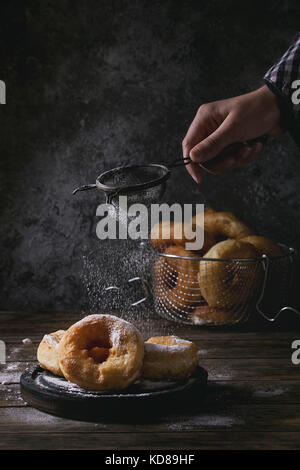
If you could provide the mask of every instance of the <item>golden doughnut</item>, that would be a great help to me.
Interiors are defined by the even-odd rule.
[[[176,245],[180,246],[185,247],[186,243],[193,243],[195,240],[195,234],[194,234],[196,225],[194,221],[190,224],[184,224],[180,222],[175,223],[167,221],[162,221],[164,222],[160,222],[153,227],[150,234],[150,242],[153,247],[160,252],[162,252],[167,248],[172,245]],[[199,256],[206,253],[216,242],[215,237],[210,233],[204,231],[204,242],[202,247],[200,250],[196,250]],[[177,227],[181,227],[181,231],[180,228],[177,233],[176,228]]]
[[[218,212],[212,207],[207,205],[206,204],[204,210],[205,214]]]
[[[198,365],[197,348],[194,343],[179,338],[175,336],[165,336],[160,337],[152,337],[145,342],[145,354],[142,372],[142,377],[153,379],[160,379],[165,378],[172,379],[180,379],[190,376],[197,366]]]
[[[56,375],[63,376],[62,372],[59,365],[58,352],[58,345],[66,331],[63,330],[57,330],[59,331],[45,335],[39,345],[37,352],[37,359],[41,367],[52,372],[52,373]]]
[[[238,239],[245,237],[249,235],[254,235],[255,231],[250,227],[243,222],[238,219],[235,215],[229,212],[208,212],[204,214],[204,230],[214,237],[217,241],[223,240],[227,238]],[[194,216],[192,221],[196,222],[196,216]]]
[[[191,313],[190,318],[192,323],[196,325],[220,325],[233,324],[241,321],[241,319],[247,314],[241,309],[227,309],[213,308],[207,305],[202,306],[198,307]]]
[[[156,262],[154,268],[154,290],[156,297],[160,299],[167,308],[182,313],[188,313],[198,305],[202,298],[200,291],[198,279],[199,262],[192,259],[198,257],[194,252],[186,251],[183,247],[177,246],[170,246],[165,250],[164,254],[172,255],[190,257],[191,259],[184,259],[161,256]]]
[[[136,380],[140,373],[144,355],[144,342],[138,330],[131,324],[117,317],[107,314],[102,315],[90,315],[71,326],[64,335],[59,345],[58,351],[60,367],[66,379],[88,390],[100,390],[123,389]]]
[[[153,247],[160,252],[162,252],[169,246],[174,244],[174,225],[175,225],[173,221],[161,221],[153,226],[150,233],[150,242]]]
[[[227,309],[237,305],[246,303],[253,294],[261,279],[262,267],[259,262],[238,260],[236,261],[215,261],[209,260],[205,261],[205,258],[224,259],[241,258],[239,259],[252,258],[259,258],[259,254],[255,247],[249,243],[244,242],[237,240],[228,239],[217,244],[209,250],[200,263],[199,278],[201,293],[210,307],[223,308]]]
[[[185,231],[181,240],[179,241],[175,239],[174,240],[174,244],[178,245],[183,246],[185,247],[186,243],[191,243],[195,242],[196,237],[194,234],[196,228],[196,224],[193,222],[191,226],[190,225],[186,226]],[[215,245],[217,241],[215,237],[210,233],[204,230],[204,236],[203,245],[201,249],[199,250],[192,250],[198,253],[196,255],[200,256],[204,255],[211,247]],[[192,230],[192,233],[189,232]]]
[[[244,241],[253,245],[258,251],[260,255],[260,256],[264,254],[270,257],[276,257],[282,255],[282,250],[279,245],[270,239],[265,237],[254,235],[251,236],[245,237],[240,240]]]

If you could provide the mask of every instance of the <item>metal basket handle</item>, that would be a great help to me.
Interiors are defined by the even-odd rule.
[[[144,297],[132,302],[129,307],[134,307],[144,302],[148,299],[149,299],[151,295],[151,291],[149,286],[147,280],[138,276],[133,278],[132,278],[127,281],[128,284],[135,282],[140,282],[143,291]],[[117,291],[121,290],[121,288],[117,286],[110,286],[105,288],[105,291]]]
[[[260,307],[264,297],[268,275],[269,271],[270,259],[266,254],[262,255],[262,263],[264,271],[264,276],[261,294],[256,304],[256,308],[259,313],[269,322],[273,322],[279,317],[282,312],[289,310],[300,316],[300,312],[296,309],[294,307],[288,306],[283,307],[276,312],[275,316],[272,317],[265,314]],[[292,254],[290,254],[289,259],[290,266],[291,266],[293,261],[292,258]]]

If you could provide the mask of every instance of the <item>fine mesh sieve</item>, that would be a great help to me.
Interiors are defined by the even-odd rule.
[[[87,185],[76,189],[73,194],[79,191],[96,188],[104,192],[106,196],[106,202],[116,204],[116,198],[122,195],[126,195],[130,203],[139,202],[149,205],[159,200],[164,194],[166,187],[166,182],[169,178],[171,174],[170,168],[164,165],[156,164],[150,164],[146,165],[133,165],[120,167],[104,172],[97,177],[95,184]],[[186,162],[181,160],[180,162],[183,166]]]
[[[178,159],[166,164],[150,164],[121,166],[101,173],[96,179],[96,183],[82,186],[74,190],[72,194],[89,189],[99,189],[105,193],[107,203],[117,204],[116,198],[122,195],[127,195],[130,203],[138,202],[147,205],[158,202],[165,192],[167,180],[170,178],[172,169],[180,166],[184,166],[192,163],[191,159],[189,157]],[[212,160],[199,165],[205,170],[211,173],[217,173],[217,168],[221,161],[232,153],[236,153],[241,147],[250,145],[256,142],[265,142],[267,136],[262,136],[248,141],[235,143],[224,148],[222,152]]]

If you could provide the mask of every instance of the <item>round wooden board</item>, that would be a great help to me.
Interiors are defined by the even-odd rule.
[[[200,403],[207,384],[207,371],[199,366],[188,379],[180,380],[140,380],[124,390],[113,392],[97,392],[85,390],[74,384],[67,382],[64,378],[56,376],[37,365],[25,370],[20,379],[22,397],[30,405],[42,411],[59,416],[82,420],[97,421],[106,417],[119,420],[123,418],[142,419],[171,409],[173,411],[186,408]]]

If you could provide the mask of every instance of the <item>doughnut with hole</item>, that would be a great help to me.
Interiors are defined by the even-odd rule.
[[[255,294],[262,277],[262,266],[259,253],[253,245],[239,240],[228,239],[217,244],[209,250],[200,262],[200,267],[198,276],[201,293],[209,306],[224,309],[228,309],[234,306],[244,304]],[[258,258],[256,262],[252,260]],[[212,258],[207,260],[205,258]]]
[[[249,226],[243,222],[238,219],[235,215],[229,212],[209,212],[204,214],[204,230],[214,237],[217,241],[221,241],[228,238],[235,239],[239,239],[250,235],[254,235],[255,231]],[[196,216],[192,219],[195,221]]]
[[[200,302],[202,298],[198,280],[199,262],[195,253],[186,250],[182,247],[178,246],[170,246],[165,250],[164,254],[174,256],[175,258],[161,255],[155,263],[153,274],[155,296],[164,304],[167,309],[171,309],[180,314],[185,314],[191,312]],[[184,259],[180,257],[188,257],[188,259]]]
[[[74,324],[67,330],[58,347],[59,364],[65,378],[85,389],[92,390],[116,390],[125,388],[135,381],[141,372],[144,354],[144,342],[138,330],[131,324],[124,320],[112,315],[105,314],[101,315],[90,315]]]
[[[251,235],[253,236],[248,236],[241,239],[241,241],[244,241],[253,245],[258,251],[261,256],[264,254],[270,257],[275,257],[280,256],[283,254],[282,250],[279,245],[272,240],[268,238],[256,235]]]
[[[193,219],[192,224],[177,223],[165,221],[157,224],[152,228],[150,235],[150,243],[157,251],[162,252],[170,246],[175,245],[185,247],[186,243],[193,243],[196,237],[195,232],[196,225]],[[204,230],[204,243],[200,250],[196,250],[199,256],[206,253],[216,242],[215,237],[210,233]]]

